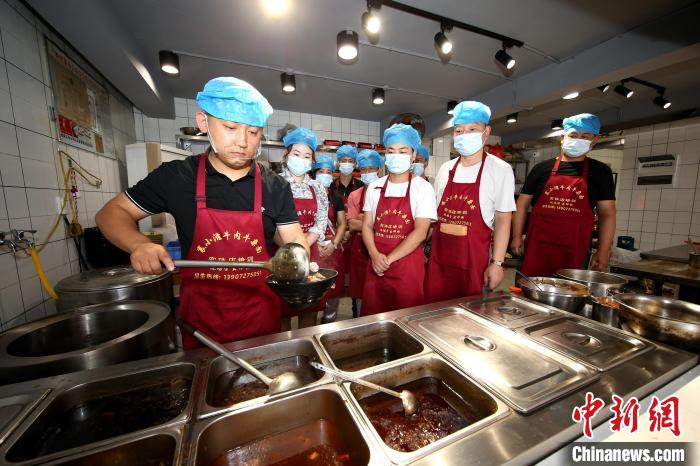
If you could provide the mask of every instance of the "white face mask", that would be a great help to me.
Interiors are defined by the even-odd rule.
[[[395,174],[401,174],[406,172],[410,169],[411,165],[411,154],[393,153],[386,153],[386,160],[385,164],[390,173]]]
[[[323,187],[327,188],[331,185],[333,181],[333,177],[331,174],[323,173],[319,173],[316,175],[316,179]]]
[[[413,163],[411,166],[411,172],[412,172],[414,176],[420,177],[424,174],[424,170],[425,168],[423,164],[424,163]]]
[[[354,164],[352,163],[347,162],[343,162],[339,164],[339,169],[340,173],[344,175],[348,175],[352,173],[354,169]]]
[[[204,116],[207,129],[207,137],[210,143],[212,149],[214,153],[218,153],[217,152],[216,148],[211,137],[211,133],[208,124],[208,118],[205,112]]]
[[[590,151],[591,147],[591,142],[590,140],[575,138],[565,137],[561,147],[563,151],[567,156],[575,158],[583,155]]]
[[[454,148],[463,156],[468,156],[474,154],[482,148],[484,144],[482,137],[485,131],[480,133],[473,132],[460,134],[454,137]]]
[[[301,176],[305,174],[311,170],[312,166],[312,161],[309,159],[303,159],[299,157],[295,156],[289,156],[287,160],[287,167],[291,173],[295,176]]]
[[[361,181],[366,185],[367,185],[378,179],[379,177],[377,172],[369,172],[367,173],[362,173],[361,176]]]

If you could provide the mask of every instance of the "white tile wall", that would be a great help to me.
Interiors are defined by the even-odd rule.
[[[700,179],[698,175],[700,164],[700,117],[630,130],[625,130],[625,145],[622,164],[623,169],[620,180],[620,188],[617,205],[618,213],[618,222],[617,235],[628,235],[635,238],[635,246],[643,250],[655,249],[683,243],[690,234],[696,240],[700,239],[700,215],[693,212],[700,212]],[[634,185],[638,157],[668,153],[678,155],[680,164],[674,186],[669,188],[649,187],[638,187]],[[637,212],[643,213],[643,218],[637,219]]]
[[[61,47],[61,40],[19,3],[0,0],[0,231],[12,228],[39,230],[34,240],[43,248],[39,256],[49,281],[54,284],[61,279],[78,271],[76,253],[72,240],[67,240],[62,224],[50,238],[46,237],[57,218],[64,195],[62,177],[57,160],[57,149],[65,150],[86,169],[103,179],[103,185],[98,188],[77,182],[82,194],[78,201],[79,220],[84,227],[94,226],[94,214],[104,203],[122,189],[119,161],[69,147],[55,140],[56,129],[50,118],[48,105],[53,104],[44,45],[45,34]],[[0,248],[0,331],[56,312],[55,306],[41,285],[30,259],[22,255],[15,256],[5,248]],[[109,87],[110,92],[111,115],[117,154],[123,161],[124,145],[136,141],[133,107]]]
[[[379,134],[380,123],[375,121],[351,119],[325,115],[302,113],[275,109],[268,121],[268,125],[264,129],[264,133],[267,139],[278,140],[278,131],[287,124],[309,128],[314,131],[321,143],[324,139],[346,140],[357,142],[365,142],[374,144],[381,143],[381,138]],[[193,99],[175,98],[176,119],[155,119],[142,114],[138,109],[134,108],[135,134],[137,142],[157,142],[169,145],[175,145],[175,136],[183,126],[196,126],[195,115],[199,108]],[[263,160],[280,161],[282,156],[281,151],[272,149],[264,149],[263,154]],[[192,149],[194,153],[203,150],[207,144],[193,144]]]

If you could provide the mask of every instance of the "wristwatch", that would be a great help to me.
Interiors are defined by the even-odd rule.
[[[491,259],[490,263],[496,265],[500,267],[502,267],[504,263],[504,261],[494,260],[496,259]]]

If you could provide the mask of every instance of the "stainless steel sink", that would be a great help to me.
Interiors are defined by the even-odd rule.
[[[344,390],[349,391],[354,405],[361,415],[375,441],[382,445],[384,452],[394,464],[404,464],[426,455],[482,429],[508,415],[510,409],[502,402],[481,388],[447,361],[434,354],[429,354],[406,362],[393,364],[381,370],[369,370],[359,374],[365,379],[378,384],[398,390],[405,388],[413,391],[419,400],[418,416],[422,416],[421,410],[429,411],[434,410],[435,406],[420,405],[420,400],[427,404],[437,396],[446,402],[456,412],[453,421],[460,418],[456,424],[462,428],[431,443],[411,451],[399,451],[387,445],[378,431],[377,426],[397,432],[402,443],[418,443],[414,440],[409,442],[405,439],[414,433],[409,429],[409,424],[394,424],[394,418],[403,423],[404,416],[401,407],[401,401],[363,386],[349,383],[343,383]],[[414,417],[414,428],[422,434],[431,415],[425,413],[422,421]],[[433,415],[442,425],[450,423],[445,411]],[[389,412],[398,416],[385,416],[377,412],[385,414]],[[380,406],[381,410],[377,410],[372,406]]]
[[[203,417],[222,412],[231,408],[238,409],[255,403],[255,399],[266,396],[267,389],[265,385],[230,361],[222,357],[217,357],[209,361],[206,374],[207,383],[206,394],[198,409],[199,416]],[[310,366],[308,362],[323,362],[312,338],[300,338],[235,352],[235,354],[252,364],[268,376],[273,377],[288,371],[296,373],[305,386],[321,381],[328,381],[330,377]],[[292,391],[284,395],[296,392]]]
[[[324,464],[323,450],[333,450],[345,460],[342,464],[353,465],[369,465],[372,454],[353,416],[346,406],[347,402],[337,387],[330,385],[289,397],[251,409],[231,412],[217,418],[200,421],[195,428],[190,456],[193,465],[202,466],[236,464],[267,465],[300,455],[318,455],[319,465]],[[386,464],[384,460],[373,464]]]
[[[34,464],[82,452],[87,449],[102,446],[135,432],[145,432],[151,429],[179,422],[183,423],[189,418],[191,390],[195,369],[194,364],[180,363],[155,369],[136,372],[125,376],[109,378],[80,384],[51,394],[41,406],[32,412],[1,449],[3,459],[11,463]]]
[[[381,365],[423,352],[426,350],[423,344],[411,336],[392,321],[381,321],[333,332],[322,334],[318,340],[336,368],[349,372],[359,371],[367,368]]]

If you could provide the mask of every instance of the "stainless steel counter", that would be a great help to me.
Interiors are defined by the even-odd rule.
[[[89,454],[104,455],[152,450],[174,455],[176,465],[207,464],[202,450],[198,450],[197,442],[220,442],[264,433],[275,428],[285,428],[322,412],[330,413],[348,430],[342,434],[352,441],[364,443],[356,457],[369,464],[461,465],[466,462],[478,464],[529,464],[548,455],[581,435],[581,426],[571,421],[573,408],[583,404],[585,393],[589,391],[609,403],[612,395],[644,397],[696,365],[698,356],[635,337],[649,348],[618,364],[597,368],[557,351],[556,360],[565,360],[588,367],[593,375],[589,383],[522,415],[506,399],[460,367],[459,353],[455,347],[448,354],[442,345],[407,325],[410,316],[465,304],[466,298],[236,342],[225,345],[232,351],[246,350],[254,365],[270,357],[276,343],[298,346],[298,351],[333,366],[348,348],[370,340],[373,336],[365,333],[359,341],[333,337],[356,327],[378,323],[390,345],[407,351],[396,355],[398,359],[356,372],[371,378],[381,378],[403,366],[418,367],[425,361],[434,361],[436,374],[458,374],[472,390],[481,390],[492,402],[492,412],[476,429],[454,434],[410,455],[397,454],[380,441],[355,399],[360,394],[347,384],[337,384],[330,376],[322,375],[303,388],[271,398],[264,397],[227,407],[210,407],[212,375],[226,369],[210,350],[203,349],[152,358],[93,370],[0,387],[0,402],[21,393],[36,394],[9,422],[0,433],[0,464],[32,464],[38,461],[51,461],[55,464]],[[9,461],[7,455],[13,446],[57,399],[63,399],[77,387],[88,387],[93,384],[126,386],[162,369],[175,374],[191,374],[192,383],[187,404],[182,413],[164,424],[28,461]],[[474,324],[489,329],[503,341],[528,339],[527,345],[541,345],[523,329],[534,322],[530,317],[520,326],[510,318],[505,326],[471,311],[464,310]],[[543,318],[560,319],[571,315],[550,308]],[[594,419],[594,426],[603,423],[611,414],[603,409]],[[538,350],[552,357],[555,350],[542,345]],[[118,376],[119,383],[97,382]],[[404,335],[420,343],[411,347]],[[608,328],[591,321],[593,326],[604,330]],[[271,344],[270,351],[258,347]]]
[[[700,270],[695,270],[690,268],[687,262],[683,263],[678,261],[657,259],[643,259],[645,260],[619,264],[611,266],[611,272],[643,278],[649,278],[653,280],[675,283],[683,286],[695,288],[700,288]]]

